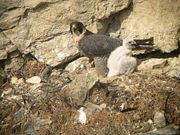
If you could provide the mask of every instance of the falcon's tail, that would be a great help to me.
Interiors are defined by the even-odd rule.
[[[106,77],[108,73],[107,62],[108,57],[104,56],[105,57],[95,57],[94,60],[95,68],[98,75],[98,76],[105,77]]]

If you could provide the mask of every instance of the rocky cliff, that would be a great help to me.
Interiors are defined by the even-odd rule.
[[[73,19],[81,21],[86,24],[88,28],[94,32],[105,34],[114,37],[124,38],[128,36],[135,38],[145,38],[154,37],[155,46],[164,52],[170,52],[178,48],[180,21],[179,16],[180,18],[180,0],[106,0],[108,1],[100,0],[35,0],[1,0],[0,9],[0,46],[1,52],[0,59],[7,59],[7,54],[13,51],[17,48],[24,54],[30,53],[40,61],[43,61],[52,66],[59,64],[64,58],[74,54],[76,52],[76,48],[73,43],[72,38],[69,32],[69,20]]]
[[[170,134],[175,135],[180,133],[179,129],[180,119],[180,107],[179,103],[180,93],[180,32],[180,0],[0,0],[0,102],[0,134],[30,134],[34,135],[45,134],[65,134],[121,134],[123,135],[136,134],[148,135],[152,134],[159,135]],[[154,49],[146,51],[133,52],[133,56],[138,59],[138,67],[136,72],[130,75],[111,78],[98,78],[93,65],[89,63],[89,59],[84,57],[77,59],[77,49],[75,44],[69,31],[69,25],[71,20],[77,20],[83,22],[88,29],[96,33],[104,34],[115,38],[119,38],[123,39],[129,37],[140,39],[145,39],[153,37]],[[87,117],[87,121],[85,125],[78,122],[78,109],[83,106]]]

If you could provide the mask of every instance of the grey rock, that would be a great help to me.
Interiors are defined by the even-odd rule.
[[[37,59],[38,60],[47,63],[48,65],[55,66],[62,62],[63,62],[63,60],[77,53],[77,49],[72,42],[71,36],[69,34],[67,35],[63,35],[55,38],[49,41],[43,42],[44,43],[39,42],[35,43],[35,45],[31,48],[31,52]],[[51,45],[54,44],[53,46]],[[56,43],[58,44],[55,44]]]
[[[121,30],[120,37],[124,38],[125,37],[148,38],[151,36],[155,37],[154,38],[154,42],[157,47],[164,52],[170,52],[178,48],[179,32],[179,26],[180,22],[179,17],[180,13],[179,12],[180,2],[175,0],[173,1],[153,0],[134,0],[133,3],[132,8],[129,9],[131,10],[125,10],[117,16],[116,17],[111,24],[109,28],[112,34],[112,28],[113,30],[114,28],[113,33],[119,32],[119,28]],[[171,23],[166,19],[169,18],[169,20],[173,20]]]
[[[35,0],[37,1],[31,0],[28,0],[24,1],[24,3],[25,7],[30,8],[37,8],[41,6],[43,6],[43,4],[53,3],[59,1],[57,0]]]
[[[22,108],[19,109],[15,114],[14,119],[15,117],[15,122],[18,123],[21,121],[25,118],[25,113],[28,111],[26,109],[22,107]]]
[[[10,9],[20,7],[24,6],[23,5],[23,0],[1,0],[1,9]]]
[[[3,32],[0,32],[0,49],[1,51],[0,56],[0,60],[7,59],[7,54],[8,52],[6,48],[8,48],[9,44],[10,46],[10,41],[5,35]]]
[[[36,121],[35,119],[33,124],[35,128],[35,130],[40,130],[38,129],[42,126],[49,125],[53,122],[49,119],[41,119],[37,118]]]
[[[39,84],[41,82],[41,78],[38,76],[34,76],[26,80],[27,83],[35,84]]]
[[[9,11],[10,12],[4,12],[0,18],[0,29],[3,29],[1,30],[5,29],[9,29],[17,25],[19,21],[21,16],[24,14],[24,10],[23,8],[21,9],[22,8],[17,8],[17,9]]]
[[[155,59],[157,58],[153,58],[142,62],[138,67],[138,70],[142,71],[146,71],[146,72],[154,70],[156,72],[162,73],[163,72],[162,67],[163,69],[166,65],[167,67],[168,61],[167,59],[157,59],[159,58]]]
[[[16,46],[12,45],[10,40],[7,38],[3,32],[0,32],[0,52],[1,50],[0,56],[0,60],[3,60],[8,58],[8,53],[10,53],[16,50],[17,49]]]
[[[98,20],[99,19],[105,19],[109,17],[111,15],[115,13],[117,13],[122,10],[126,9],[129,5],[131,1],[129,0],[115,0],[117,1],[111,0],[103,1],[99,0],[98,2],[97,0],[97,3],[95,7],[96,11],[95,9],[95,14]]]
[[[81,107],[78,111],[79,112],[80,109],[82,111],[83,108],[83,112],[85,113],[86,118],[90,119],[92,116],[93,115],[97,112],[100,112],[103,108],[101,106],[94,104],[90,102],[85,102],[83,106],[85,107]],[[79,123],[83,123],[81,122],[83,121],[79,122],[79,119],[80,113],[77,113],[74,117],[75,121],[75,122]]]
[[[146,72],[151,72],[159,74],[166,74],[167,76],[175,78],[180,79],[180,66],[179,62],[180,60],[180,56],[178,57],[164,59],[152,58],[148,60],[143,61],[138,67],[138,70]]]
[[[18,82],[18,78],[16,76],[12,76],[14,77],[11,77],[11,84],[17,84]]]
[[[167,127],[167,128],[160,129],[156,131],[151,131],[146,133],[142,133],[134,134],[135,135],[179,135],[180,134],[180,130],[172,128]]]
[[[169,76],[172,77],[179,79],[180,79],[180,54],[179,57],[175,58],[169,59],[169,65],[165,70],[164,72]]]
[[[8,53],[11,53],[17,51],[17,47],[11,44],[12,45],[7,46],[6,49]]]
[[[0,9],[0,17],[5,11],[6,13],[9,9],[13,9],[14,7],[14,9],[18,8],[23,7],[23,0],[1,0]],[[11,21],[10,19],[9,21]]]
[[[10,45],[10,40],[7,38],[3,32],[0,32],[0,49],[4,49],[9,43]]]
[[[0,68],[0,85],[4,83],[4,78],[5,78],[3,69]]]
[[[12,72],[20,70],[20,67],[21,69],[24,63],[24,59],[20,56],[18,56],[18,57],[6,60],[5,62],[5,66],[4,70],[7,72],[11,71]]]
[[[9,55],[8,55],[10,59],[15,58],[19,56],[22,57],[20,55],[22,54],[17,50],[12,51],[13,49],[13,47],[11,51],[13,52],[9,53]],[[14,47],[14,49],[15,49],[15,48]]]
[[[67,100],[69,104],[74,105],[79,105],[77,106],[82,105],[83,105],[83,104],[86,99],[88,91],[89,90],[84,87],[79,87],[77,88],[77,87],[72,90],[71,89],[67,90],[66,89],[65,98]]]
[[[97,112],[100,112],[103,108],[101,106],[94,104],[90,102],[88,102],[83,105],[86,107],[85,111],[88,116],[90,116]]]
[[[161,128],[166,126],[166,121],[164,113],[164,111],[159,111],[155,113],[154,118],[154,123],[157,128]]]
[[[7,59],[7,51],[5,49],[1,49],[2,53],[1,51],[0,58],[0,60]]]
[[[25,130],[25,134],[30,135],[39,135],[39,134],[35,129],[31,127],[32,128],[27,128],[29,129]]]
[[[98,79],[95,71],[93,70],[87,72],[86,70],[84,71],[80,74],[76,74],[74,77],[72,82],[68,84],[65,88],[65,98],[70,104],[75,105],[83,105],[86,99],[86,98],[88,95],[89,90],[94,86]]]
[[[65,69],[66,70],[70,72],[75,72],[73,71],[81,72],[83,70],[92,68],[91,67],[91,65],[89,63],[89,58],[83,57],[80,58],[74,61],[69,64],[68,65]]]

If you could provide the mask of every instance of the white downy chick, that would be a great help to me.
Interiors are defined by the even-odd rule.
[[[108,59],[107,66],[109,69],[108,75],[106,76],[110,77],[118,75],[127,74],[131,73],[136,69],[137,63],[136,59],[135,58],[131,56],[131,52],[132,52],[133,45],[136,45],[136,42],[134,40],[130,39],[126,39],[124,40],[123,41],[123,45],[117,48],[113,51],[111,53]]]
[[[79,114],[78,122],[82,124],[86,124],[87,123],[87,119],[86,114],[83,110],[85,108],[82,107],[78,110]]]

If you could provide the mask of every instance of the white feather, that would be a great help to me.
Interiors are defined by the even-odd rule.
[[[135,41],[131,40],[128,39],[127,41],[127,39],[123,41],[123,45],[115,49],[110,55],[108,59],[107,66],[109,69],[108,77],[114,76],[122,74],[127,74],[132,73],[135,69],[137,65],[137,62],[135,58],[131,56],[131,44],[128,42],[131,41],[131,43],[135,43]]]
[[[82,107],[78,110],[79,114],[79,117],[78,122],[82,124],[86,124],[87,121],[86,114],[83,110],[83,107]]]

